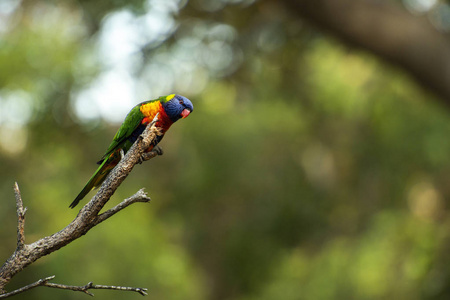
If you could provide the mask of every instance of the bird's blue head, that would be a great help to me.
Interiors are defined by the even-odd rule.
[[[171,120],[171,121],[175,122],[181,118],[186,118],[193,110],[193,105],[191,101],[187,98],[183,96],[179,95],[172,94],[167,96],[161,97],[163,98],[161,102],[164,109],[166,113]]]

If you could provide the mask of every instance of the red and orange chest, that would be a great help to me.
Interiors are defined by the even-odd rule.
[[[159,113],[158,117],[158,121],[156,124],[157,127],[162,128],[164,132],[169,129],[169,128],[173,123],[165,112],[163,107],[160,101],[156,101],[145,104],[143,104],[140,108],[141,113],[144,115],[144,119],[141,122],[141,124],[146,125],[153,120],[157,113]]]

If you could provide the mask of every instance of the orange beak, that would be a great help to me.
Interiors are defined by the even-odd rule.
[[[181,114],[181,115],[183,119],[187,117],[191,112],[189,109],[184,109]]]

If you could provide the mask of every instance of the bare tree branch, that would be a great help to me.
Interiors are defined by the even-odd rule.
[[[151,200],[146,194],[143,189],[142,189],[137,192],[137,193],[130,197],[124,200],[120,203],[114,207],[99,215],[98,216],[94,221],[95,225],[102,222],[128,206],[134,203],[141,202],[148,202]]]
[[[290,10],[296,14],[336,36],[348,44],[365,49],[392,63],[399,65],[415,78],[420,84],[439,95],[446,105],[450,105],[450,42],[447,36],[437,31],[426,18],[413,15],[401,7],[384,0],[284,0]]]
[[[75,291],[79,291],[83,292],[92,296],[95,296],[87,290],[91,289],[106,289],[110,290],[129,291],[133,291],[138,293],[144,296],[148,295],[147,292],[148,288],[144,288],[127,287],[119,286],[99,285],[95,285],[91,282],[90,282],[84,286],[74,286],[58,284],[50,283],[46,283],[45,286],[61,289],[66,289]]]
[[[55,276],[51,276],[43,279],[41,279],[33,283],[18,289],[7,293],[0,294],[0,299],[4,299],[19,294],[36,287],[40,286],[44,286],[48,281],[56,277]]]
[[[17,181],[14,186],[17,214],[18,221],[17,232],[17,249],[22,249],[24,245],[25,241],[24,229],[25,223],[25,217],[26,211],[27,209],[23,207],[23,203],[21,195]]]
[[[96,194],[79,212],[73,221],[63,229],[49,236],[44,237],[33,243],[29,244],[25,244],[24,226],[24,218],[26,210],[23,207],[23,203],[17,183],[15,186],[15,192],[17,208],[18,224],[18,236],[17,247],[13,254],[7,259],[0,269],[0,295],[5,294],[4,286],[9,283],[13,276],[38,259],[55,251],[87,233],[93,227],[104,221],[121,210],[136,202],[147,202],[151,199],[141,190],[115,207],[99,215],[101,210],[119,186],[131,171],[135,164],[154,157],[161,153],[157,151],[153,153],[143,155],[152,143],[162,133],[155,125],[158,115],[156,115],[154,119],[147,127],[116,167],[112,170],[103,183]],[[40,282],[41,285],[49,286],[48,284]]]
[[[48,282],[56,277],[54,275],[39,280],[33,283],[13,291],[8,293],[0,294],[0,299],[4,299],[24,292],[37,287],[42,286],[53,288],[63,289],[83,292],[91,296],[95,295],[88,290],[93,289],[104,289],[126,291],[133,291],[138,293],[144,296],[148,295],[147,293],[147,289],[145,288],[126,287],[120,286],[95,285],[91,282],[83,286],[75,286],[52,283]]]

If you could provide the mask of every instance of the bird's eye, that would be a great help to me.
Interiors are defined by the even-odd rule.
[[[179,104],[183,105],[184,104],[183,100],[179,100]]]

